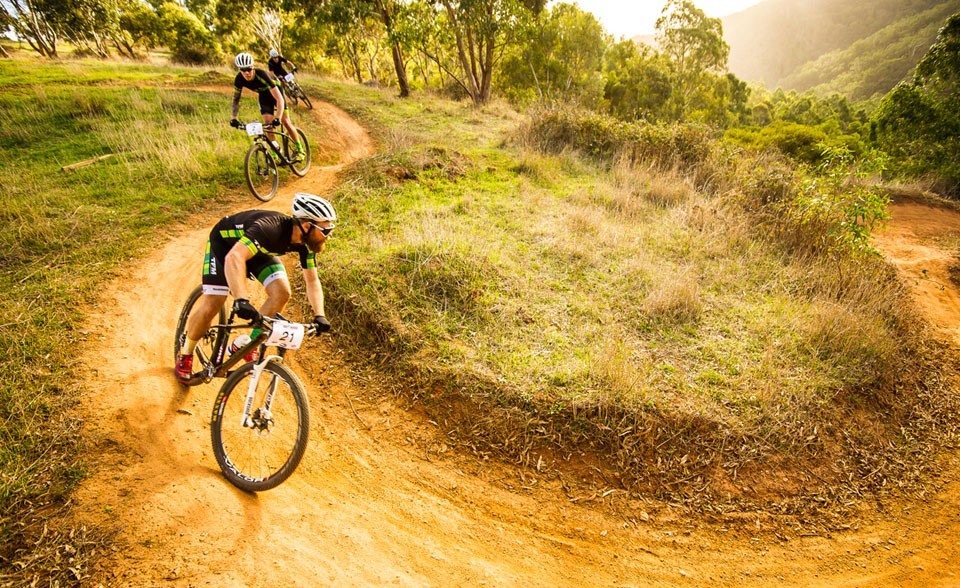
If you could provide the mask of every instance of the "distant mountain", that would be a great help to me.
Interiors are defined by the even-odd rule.
[[[908,75],[936,38],[937,32],[949,15],[960,11],[960,0],[766,0],[753,7],[722,19],[725,39],[730,46],[729,69],[741,79],[760,82],[772,89],[779,87],[801,91],[811,89],[825,93],[837,91],[857,100],[885,93]]]

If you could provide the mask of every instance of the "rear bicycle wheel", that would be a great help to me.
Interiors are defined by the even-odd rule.
[[[290,162],[290,167],[294,174],[302,178],[307,173],[311,166],[311,149],[308,141],[302,130],[302,129],[297,128],[299,138],[304,148],[304,156],[302,160],[294,160]],[[291,146],[291,151],[295,150],[295,146]]]
[[[309,111],[313,109],[312,103],[303,90],[301,86],[300,87],[298,83],[296,90],[302,103],[303,103]]]
[[[211,437],[214,454],[221,469],[228,481],[242,490],[254,492],[271,489],[283,482],[296,470],[306,450],[309,432],[309,407],[306,392],[298,377],[284,364],[270,359],[264,366],[258,379],[251,408],[251,417],[244,422],[245,403],[256,364],[247,363],[231,373],[218,393],[211,416]],[[272,397],[269,409],[265,405],[267,397]]]
[[[276,193],[279,181],[277,164],[268,148],[261,143],[255,143],[248,151],[245,158],[244,170],[248,186],[255,197],[264,202],[269,201]]]
[[[177,324],[175,333],[174,356],[175,364],[177,360],[186,338],[186,326],[191,312],[203,293],[202,286],[197,286],[190,294],[182,308]],[[223,352],[222,348],[226,346],[226,334],[220,330],[210,327],[203,335],[199,341],[197,348],[202,357],[211,362]],[[225,306],[219,309],[219,324],[226,323],[227,315]]]

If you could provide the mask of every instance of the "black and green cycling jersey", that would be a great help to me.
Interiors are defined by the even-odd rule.
[[[262,210],[249,210],[222,218],[210,232],[204,261],[203,278],[204,291],[213,294],[227,294],[227,285],[224,263],[227,254],[238,242],[252,253],[253,257],[247,261],[247,273],[265,286],[275,279],[287,275],[279,256],[288,253],[298,253],[301,269],[316,268],[316,255],[303,244],[291,244],[295,220],[290,216],[279,212]]]
[[[279,81],[273,74],[263,69],[255,68],[253,79],[247,80],[241,72],[236,75],[234,82],[235,91],[233,96],[232,115],[235,119],[239,111],[240,98],[244,87],[257,93],[261,114],[274,114],[277,105],[276,100],[271,92],[273,88],[281,89]]]

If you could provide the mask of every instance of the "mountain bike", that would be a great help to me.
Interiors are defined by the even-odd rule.
[[[312,103],[303,90],[295,78],[288,81],[284,80],[285,88],[286,90],[285,95],[292,105],[296,106],[299,100],[309,110],[313,108]]]
[[[303,177],[311,167],[311,152],[309,143],[302,130],[298,128],[298,134],[305,151],[303,159],[296,157],[296,143],[282,126],[274,126],[271,131],[276,138],[272,140],[265,135],[265,124],[258,122],[238,124],[237,128],[245,131],[254,140],[245,157],[244,170],[248,186],[255,197],[265,202],[273,198],[278,189],[278,165],[288,166],[295,175]],[[276,136],[281,140],[278,144]]]
[[[314,325],[287,321],[278,314],[276,318],[262,317],[262,323],[233,324],[234,313],[227,314],[225,305],[219,311],[217,324],[210,327],[199,342],[194,354],[199,366],[188,385],[207,383],[216,378],[226,378],[214,401],[210,424],[213,451],[220,468],[229,482],[243,490],[252,492],[270,490],[286,480],[298,466],[306,450],[309,431],[309,407],[307,393],[300,379],[283,361],[286,351],[299,348],[305,335],[317,335]],[[186,336],[187,319],[203,292],[199,285],[191,292],[179,316],[175,340],[175,354],[179,354]],[[259,325],[263,330],[247,344],[229,354],[229,340],[234,331],[251,329]],[[245,361],[245,355],[259,349],[259,360],[234,367]],[[276,347],[276,354],[267,355],[266,350],[271,347]]]

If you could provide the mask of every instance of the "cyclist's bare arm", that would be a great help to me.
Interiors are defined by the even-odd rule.
[[[235,298],[249,298],[246,285],[246,262],[253,257],[254,253],[240,242],[236,242],[227,254],[224,261],[224,272],[230,291]]]
[[[303,274],[306,290],[306,295],[315,315],[325,316],[324,307],[324,296],[322,286],[318,277],[316,268],[311,268],[307,269],[303,269]]]
[[[237,119],[239,111],[240,106],[241,88],[235,88],[232,105],[232,112],[231,119]]]

